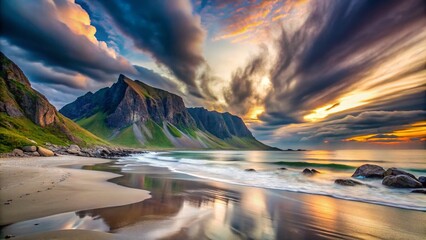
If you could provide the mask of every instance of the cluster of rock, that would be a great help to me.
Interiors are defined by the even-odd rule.
[[[310,176],[312,176],[312,175],[320,173],[320,172],[315,169],[311,169],[305,168],[302,172],[302,174]]]
[[[19,149],[14,149],[9,156],[25,157],[30,156],[41,156],[46,157],[62,155],[73,155],[86,157],[107,158],[114,158],[128,156],[131,154],[142,153],[144,152],[139,150],[133,149],[126,149],[115,147],[111,147],[99,146],[91,148],[81,148],[77,145],[64,146],[60,146],[46,142],[45,147],[37,146],[24,146]]]
[[[77,145],[71,145],[67,147],[61,146],[56,145],[47,143],[46,146],[51,150],[60,155],[74,155],[87,157],[106,158],[114,158],[128,156],[131,154],[144,153],[144,151],[139,150],[135,149],[125,148],[114,147],[98,146],[91,148],[81,148]]]
[[[29,156],[39,156],[48,157],[53,156],[56,154],[54,152],[50,150],[40,146],[25,146],[20,149],[14,149],[12,152],[12,156],[22,157]]]
[[[381,166],[369,164],[365,164],[357,168],[352,177],[357,178],[368,178],[383,179],[382,182],[383,185],[394,188],[422,188],[426,187],[426,177],[422,176],[418,178],[412,174],[402,170],[393,167],[386,170]],[[350,186],[363,185],[363,183],[350,179],[338,179],[334,182],[339,185]],[[416,190],[412,192],[419,192],[423,193],[425,192]]]

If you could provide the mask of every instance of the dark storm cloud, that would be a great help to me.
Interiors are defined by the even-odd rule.
[[[127,36],[132,39],[136,47],[151,54],[160,63],[168,67],[176,76],[180,80],[188,86],[190,92],[195,95],[201,96],[196,85],[197,71],[205,62],[201,52],[201,46],[204,40],[205,33],[201,26],[199,17],[192,14],[191,3],[186,0],[171,0],[139,1],[134,0],[130,1],[99,1],[99,4],[103,6],[111,17],[116,26]]]
[[[303,26],[293,34],[287,33],[283,30],[281,37],[277,43],[279,54],[278,58],[271,72],[271,80],[273,87],[265,102],[267,112],[262,119],[276,119],[278,116],[267,116],[273,113],[282,113],[284,119],[290,116],[299,119],[310,110],[317,108],[350,91],[358,85],[360,79],[366,76],[385,60],[391,59],[417,42],[406,43],[419,34],[419,27],[424,29],[424,7],[421,1],[318,1],[313,6],[313,11]],[[368,54],[364,54],[362,61],[350,61],[367,49],[375,50]],[[413,65],[413,69],[407,69],[407,75],[418,73],[422,70]],[[399,78],[389,78],[388,82],[394,81]],[[336,107],[340,102],[335,102]],[[346,65],[340,64],[346,61]]]
[[[2,30],[1,35],[10,43],[19,47],[25,51],[25,58],[30,61],[42,62],[44,64],[51,66],[57,66],[81,73],[99,81],[109,81],[108,75],[113,74],[134,72],[132,65],[126,60],[119,56],[115,58],[110,55],[105,49],[97,46],[85,35],[73,33],[67,25],[60,21],[57,8],[62,8],[68,10],[73,7],[73,4],[66,1],[53,1],[57,5],[52,4],[47,1],[21,1],[1,1],[1,13],[0,17],[2,26]]]
[[[108,25],[108,31],[102,30],[101,35],[108,41],[108,45],[96,38],[95,33],[97,29],[90,24],[92,16],[87,13],[95,14],[97,21],[106,17],[101,10],[97,12],[89,11],[89,7],[85,5],[84,9],[71,1],[60,0],[48,1],[41,1],[5,0],[0,3],[1,36],[0,41],[1,50],[20,67],[40,92],[44,93],[57,106],[70,102],[86,91],[93,91],[116,81],[120,73],[125,74],[135,79],[139,79],[151,85],[180,94],[178,86],[175,82],[141,66],[132,65],[129,61],[117,53],[118,48],[113,44],[115,51],[109,46],[112,43],[121,43],[112,29],[112,24],[105,24],[104,29]],[[61,92],[68,97],[62,98],[55,96]]]
[[[255,86],[253,80],[262,76],[265,72],[268,64],[267,59],[268,53],[266,47],[263,47],[261,52],[256,56],[252,57],[249,61],[244,68],[239,68],[233,73],[231,78],[231,82],[229,86],[225,91],[224,95],[227,102],[232,110],[238,114],[245,114],[252,105],[256,103],[259,99],[254,90],[258,86]]]
[[[269,56],[264,56],[272,63],[268,71],[272,86],[264,99],[258,100],[265,108],[265,113],[258,118],[264,123],[251,126],[256,136],[263,140],[268,138],[273,142],[282,146],[289,144],[315,145],[327,140],[338,142],[353,136],[373,134],[385,134],[408,126],[414,122],[424,120],[426,116],[424,111],[426,103],[425,86],[420,79],[424,78],[424,68],[425,36],[426,24],[425,6],[422,1],[352,1],[311,1],[311,11],[305,22],[298,29],[290,31],[284,27],[281,35],[275,43],[276,59]],[[227,94],[235,97],[225,99],[231,109],[236,103],[252,102],[256,94],[249,91],[254,89],[252,77],[235,75]],[[325,112],[338,111],[315,119],[315,123],[307,123],[305,116],[324,106]],[[341,97],[346,97],[345,103]]]
[[[366,135],[369,134],[376,133],[378,137],[384,137],[387,133],[407,127],[411,124],[426,119],[426,111],[416,110],[418,111],[375,111],[365,112],[355,116],[351,115],[346,116],[340,119],[318,123],[314,126],[307,127],[306,129],[299,129],[297,133],[300,137],[300,140],[307,141],[315,141],[332,140],[339,141],[354,136]]]

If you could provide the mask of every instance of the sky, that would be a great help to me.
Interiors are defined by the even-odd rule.
[[[426,4],[420,0],[236,0],[107,0],[103,1],[83,0],[1,0],[1,28],[0,43],[1,51],[19,65],[31,82],[33,87],[46,96],[58,109],[87,92],[110,86],[121,74],[182,96],[187,106],[202,106],[210,110],[227,111],[242,117],[257,138],[265,143],[282,148],[331,149],[350,148],[425,148],[426,131]]]

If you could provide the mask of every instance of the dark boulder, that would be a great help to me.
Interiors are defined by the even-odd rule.
[[[422,186],[422,184],[418,181],[417,180],[406,175],[400,175],[394,176],[390,175],[392,176],[388,176],[383,179],[382,184],[390,187],[399,188],[421,188]]]
[[[284,167],[280,167],[280,168],[277,169],[279,170],[286,170],[288,169]]]
[[[412,178],[416,179],[416,177],[414,175],[402,170],[392,167],[392,168],[387,169],[384,174],[384,177],[389,176],[406,175]]]
[[[422,183],[423,187],[426,187],[426,177],[424,176],[420,176],[418,179],[419,182]]]
[[[335,180],[335,184],[336,184],[344,186],[351,186],[364,185],[363,183],[350,179],[337,179]]]
[[[22,150],[25,152],[35,152],[37,151],[37,147],[35,146],[26,146],[22,147]]]
[[[320,173],[320,172],[314,169],[310,169],[306,168],[302,171],[302,174],[307,175],[313,175],[319,173]]]
[[[245,171],[250,172],[256,172],[256,170],[252,168],[248,168],[250,169],[245,169]]]
[[[352,176],[353,177],[375,178],[382,178],[384,177],[385,169],[384,170],[381,166],[369,164],[364,164],[356,169],[356,170]]]

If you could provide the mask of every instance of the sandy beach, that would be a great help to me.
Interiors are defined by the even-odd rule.
[[[106,181],[119,175],[111,173],[59,167],[66,165],[90,165],[107,162],[109,160],[72,156],[60,156],[46,158],[42,157],[26,158],[16,158],[0,159],[0,226],[21,221],[65,212],[97,208],[117,206],[139,202],[151,197],[147,191],[123,187]]]
[[[12,239],[273,239],[422,239],[426,231],[423,225],[425,212],[345,200],[324,196],[283,191],[244,186],[203,179],[171,171],[166,168],[143,165],[126,169],[125,162],[110,162],[100,159],[63,156],[52,158],[5,159],[0,162],[1,191],[2,235],[10,234],[16,236]],[[75,169],[84,165],[84,170]],[[66,164],[67,168],[59,167]],[[105,181],[112,178],[111,182]]]

